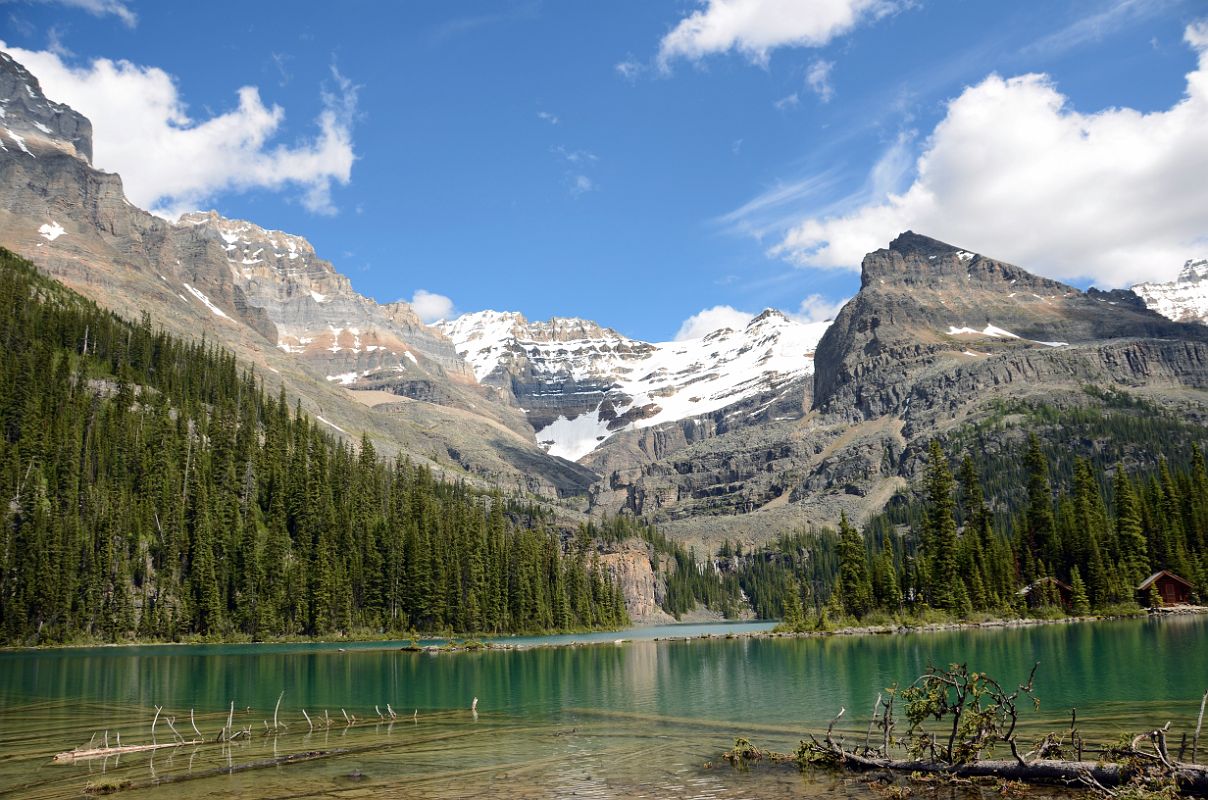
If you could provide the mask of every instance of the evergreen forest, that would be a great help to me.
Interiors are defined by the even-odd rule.
[[[1208,581],[1208,470],[1201,447],[1192,442],[1188,466],[1176,469],[1160,458],[1156,468],[1131,475],[1121,464],[1097,468],[1087,458],[1074,457],[1069,486],[1054,487],[1041,440],[1032,435],[1023,458],[1026,492],[1018,509],[996,513],[972,458],[965,456],[955,471],[938,439],[931,442],[919,496],[895,512],[876,516],[859,531],[843,516],[838,529],[787,536],[743,559],[736,568],[743,588],[762,615],[782,617],[790,630],[828,626],[839,620],[883,621],[904,614],[942,619],[1105,613],[1136,613],[1145,605],[1161,603],[1156,594],[1138,594],[1138,586],[1155,571],[1168,570],[1192,583],[1192,600],[1202,600]]]
[[[1137,585],[1163,568],[1190,581],[1195,601],[1208,593],[1208,470],[1195,427],[1121,395],[1095,393],[1104,410],[1003,409],[1035,430],[1021,453],[988,458],[977,428],[928,446],[921,479],[858,529],[843,516],[837,530],[802,528],[746,550],[727,541],[715,553],[697,554],[644,521],[625,516],[598,518],[569,531],[547,507],[440,477],[424,466],[378,456],[368,436],[354,444],[336,437],[280,391],[274,395],[230,353],[205,341],[186,342],[153,328],[148,318],[130,323],[39,274],[31,264],[0,249],[0,617],[0,644],[189,639],[214,640],[469,633],[486,634],[615,628],[629,623],[623,592],[600,557],[621,541],[643,542],[651,558],[659,606],[676,618],[700,606],[731,619],[749,607],[759,619],[783,618],[786,629],[805,630],[852,622],[1134,612],[1155,598],[1138,596]],[[1107,442],[1093,458],[1082,457],[1062,437]]]
[[[71,292],[7,251],[0,251],[0,607],[0,643],[34,644],[88,641],[273,638],[451,631],[493,633],[617,627],[628,622],[623,598],[589,537],[561,537],[548,510],[439,478],[423,466],[378,457],[368,437],[355,446],[336,438],[280,393],[275,397],[231,354],[203,341],[185,342],[152,328],[148,319],[130,323]]]

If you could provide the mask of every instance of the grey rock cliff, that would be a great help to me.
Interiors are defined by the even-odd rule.
[[[171,332],[188,337],[204,335],[257,367],[272,391],[281,384],[332,430],[354,438],[368,432],[385,453],[406,452],[412,459],[458,475],[470,475],[511,490],[553,496],[582,494],[595,476],[589,470],[549,457],[531,438],[531,431],[517,410],[490,398],[441,332],[423,325],[405,303],[380,305],[362,296],[301,238],[209,214],[190,216],[175,225],[135,207],[125,197],[120,176],[95,170],[89,162],[92,129],[85,118],[43,96],[36,80],[9,56],[0,57],[0,85],[5,88],[0,137],[0,245],[13,250],[74,289],[131,319],[146,313]]]
[[[8,136],[0,136],[0,148],[23,150],[28,146],[21,141],[26,139],[45,140],[65,149],[87,162],[92,162],[92,128],[89,120],[66,105],[48,100],[43,94],[38,80],[21,65],[4,52],[0,52],[0,125]]]
[[[1166,283],[1142,283],[1133,287],[1132,292],[1139,296],[1147,307],[1173,320],[1188,322],[1208,323],[1208,259],[1192,259],[1185,263],[1176,280]]]
[[[979,371],[976,363],[1023,351],[1063,351],[1048,356],[1059,361],[1078,361],[1085,345],[1123,338],[1208,340],[1204,331],[1172,322],[1151,311],[1104,293],[1086,294],[1070,286],[1031,274],[1020,268],[909,232],[895,239],[888,248],[868,254],[863,261],[861,291],[842,311],[820,342],[816,358],[814,409],[856,421],[901,412],[915,382],[934,372]]]

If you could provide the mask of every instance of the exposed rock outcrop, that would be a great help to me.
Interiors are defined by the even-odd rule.
[[[819,343],[815,379],[814,409],[856,421],[904,411],[912,385],[935,373],[978,371],[976,362],[999,359],[1006,353],[1047,350],[1073,353],[1069,360],[1059,353],[1050,357],[1059,362],[1077,362],[1085,345],[1125,338],[1208,340],[1204,331],[1172,322],[1149,310],[1113,300],[1103,293],[1091,295],[1061,283],[1030,274],[1023,269],[909,232],[864,258],[861,291],[842,311]]]
[[[590,470],[548,456],[532,439],[531,430],[516,408],[491,400],[496,390],[480,387],[447,338],[421,322],[406,303],[380,305],[360,295],[304,239],[212,214],[189,215],[174,224],[135,207],[125,198],[120,177],[91,167],[91,127],[83,116],[44,97],[36,80],[6,54],[0,61],[0,244],[27,258],[72,288],[131,319],[146,313],[171,332],[188,337],[203,335],[257,366],[270,387],[283,384],[303,401],[303,406],[337,433],[373,435],[382,453],[406,452],[414,459],[457,474],[468,473],[508,489],[548,496],[581,495],[595,478]],[[397,402],[359,403],[353,387],[396,395]]]
[[[670,618],[660,607],[665,587],[653,570],[651,564],[653,553],[646,543],[634,540],[629,540],[613,546],[599,556],[599,562],[623,591],[626,601],[626,607],[631,619],[636,622],[662,621]]]
[[[1208,259],[1194,259],[1186,262],[1176,280],[1166,283],[1143,283],[1132,287],[1132,292],[1139,296],[1150,309],[1176,321],[1208,323]]]
[[[481,312],[440,324],[483,382],[505,389],[524,410],[538,440],[554,454],[575,460],[618,446],[624,450],[635,437],[621,437],[624,432],[658,429],[687,442],[729,427],[736,414],[752,420],[779,406],[785,387],[813,372],[813,350],[827,323],[801,323],[769,309],[740,330],[722,329],[697,339],[656,344],[630,339],[612,330],[584,320],[556,318],[544,323],[530,323],[517,313]]]
[[[11,147],[24,152],[29,152],[24,140],[31,138],[60,147],[90,163],[92,156],[92,126],[87,118],[65,105],[48,100],[43,94],[38,79],[6,53],[0,52],[0,126],[6,135],[0,136],[0,149],[6,150]]]

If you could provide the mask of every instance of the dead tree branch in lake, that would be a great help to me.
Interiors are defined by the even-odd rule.
[[[846,747],[841,736],[837,741],[832,731],[842,712],[832,720],[821,740],[810,734],[791,759],[801,766],[953,778],[983,777],[1028,783],[1088,787],[1111,799],[1159,792],[1208,797],[1208,767],[1172,757],[1168,745],[1170,724],[1137,734],[1120,747],[1102,747],[1099,760],[1082,760],[1084,742],[1073,711],[1068,737],[1051,732],[1024,753],[1019,737],[1019,699],[1028,698],[1037,708],[1040,703],[1032,691],[1037,667],[1033,667],[1026,681],[1010,691],[984,673],[969,671],[966,665],[952,665],[943,671],[932,666],[905,689],[887,688],[888,700],[878,701],[862,746]],[[739,739],[725,757],[738,767],[757,760],[790,760],[790,756],[759,750],[749,740]],[[909,727],[900,739],[894,738],[894,701],[900,699]],[[999,747],[1008,750],[1010,759],[990,758]],[[874,728],[883,732],[879,746],[870,744]],[[1191,750],[1194,762],[1203,710]]]

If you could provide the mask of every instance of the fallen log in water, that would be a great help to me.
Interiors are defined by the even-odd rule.
[[[1208,767],[1174,762],[1170,768],[1163,767],[1158,771],[1145,770],[1133,765],[1095,761],[1039,760],[1022,763],[1012,760],[992,760],[953,765],[939,763],[924,759],[904,760],[864,757],[845,751],[836,765],[855,771],[886,771],[911,775],[918,774],[947,776],[961,778],[986,777],[1019,782],[1069,786],[1081,786],[1098,789],[1114,789],[1128,784],[1138,777],[1159,777],[1173,781],[1181,793],[1197,796],[1208,796]],[[834,754],[831,750],[823,749],[826,754]]]
[[[177,747],[197,742],[182,741],[165,742],[167,743],[103,747],[82,747],[56,754],[53,758],[54,762],[61,763],[115,756],[123,754],[141,752]]]
[[[1166,743],[1170,725],[1139,733],[1123,746],[1103,746],[1095,762],[1082,758],[1087,746],[1077,725],[1077,712],[1073,709],[1068,733],[1049,733],[1031,751],[1021,754],[1016,703],[1021,694],[1039,704],[1033,693],[1034,667],[1027,681],[1011,692],[984,673],[970,672],[965,665],[952,665],[947,671],[929,667],[926,673],[901,691],[895,686],[887,689],[888,701],[879,694],[862,746],[847,746],[832,733],[836,722],[846,713],[844,709],[832,720],[821,742],[811,734],[792,755],[760,750],[743,737],[723,756],[736,767],[763,760],[794,762],[801,767],[826,767],[861,772],[880,772],[920,778],[935,776],[955,779],[986,778],[1035,784],[1087,787],[1107,798],[1178,794],[1208,798],[1208,766],[1182,761],[1188,741],[1185,734],[1175,757]],[[895,702],[901,700],[909,724],[904,736],[895,737]],[[1205,693],[1190,752],[1194,762],[1208,697]],[[1003,761],[988,758],[998,746],[1006,746],[1012,758]],[[875,747],[872,743],[874,731],[880,731]]]
[[[346,754],[352,752],[351,748],[299,752],[270,758],[178,774],[162,776],[144,781],[132,781],[119,788],[123,790],[135,790],[200,779],[215,776],[308,762]]]

